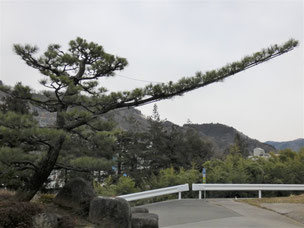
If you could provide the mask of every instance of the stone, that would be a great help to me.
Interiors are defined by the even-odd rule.
[[[132,207],[131,210],[132,215],[134,213],[149,213],[149,210],[147,208],[141,207]]]
[[[124,199],[117,197],[95,197],[91,202],[89,214],[89,221],[97,225],[98,228],[131,228],[131,211],[129,203]]]
[[[149,213],[133,213],[132,216],[132,228],[158,228],[159,226],[158,221],[159,219],[157,214]]]
[[[57,228],[60,220],[61,220],[62,217],[60,215],[49,213],[42,213],[35,215],[33,218],[33,228]]]
[[[74,178],[61,189],[54,199],[54,203],[58,205],[63,207],[72,209],[77,212],[84,215],[89,213],[90,202],[96,195],[92,186],[88,182],[81,178]]]

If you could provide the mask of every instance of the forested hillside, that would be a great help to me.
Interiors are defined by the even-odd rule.
[[[221,153],[225,153],[229,147],[233,144],[236,136],[238,134],[242,140],[243,140],[246,145],[248,152],[251,155],[254,148],[258,147],[263,149],[267,152],[276,151],[276,150],[273,146],[262,143],[259,141],[251,138],[240,132],[234,128],[222,124],[216,123],[217,124],[210,123],[212,124],[188,124],[183,126],[185,127],[189,127],[194,129],[197,130],[202,137],[208,139],[213,142],[216,147]]]

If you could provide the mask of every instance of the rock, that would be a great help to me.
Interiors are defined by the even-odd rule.
[[[49,213],[42,213],[35,215],[33,218],[33,228],[57,228],[60,220],[61,220],[62,217],[60,215]]]
[[[149,210],[147,208],[141,207],[132,207],[131,210],[132,215],[134,213],[149,213]]]
[[[88,214],[91,200],[96,196],[92,186],[82,178],[77,178],[73,179],[62,188],[59,192],[54,199],[54,203],[63,207],[70,208],[82,214]]]
[[[157,214],[149,213],[135,213],[133,214],[132,215],[132,228],[157,228],[159,227],[158,222],[158,216]]]
[[[89,220],[93,223],[98,225],[97,228],[131,228],[131,210],[129,204],[125,199],[112,197],[95,197],[91,202],[89,214]]]

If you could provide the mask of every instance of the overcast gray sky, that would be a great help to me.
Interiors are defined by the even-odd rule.
[[[244,56],[276,43],[280,44],[293,37],[300,41],[300,47],[289,53],[227,79],[222,83],[213,84],[173,99],[157,103],[161,117],[180,125],[185,124],[189,118],[193,123],[220,123],[232,126],[250,137],[263,141],[269,140],[286,141],[304,137],[303,128],[304,104],[303,91],[304,87],[303,24],[304,5],[302,0],[271,1],[247,1],[243,0],[235,1],[193,1],[189,0],[169,1],[114,1],[80,0],[76,1],[42,0],[1,0],[1,43],[0,78],[5,84],[12,85],[19,81],[38,90],[42,88],[38,82],[40,78],[39,73],[25,65],[12,50],[13,43],[36,44],[43,52],[49,43],[57,43],[67,48],[68,42],[78,36],[101,44],[107,52],[127,58],[130,65],[123,71],[119,75],[147,81],[160,82],[175,81],[184,76],[191,76],[197,71],[207,71],[221,67],[227,63],[239,60]],[[145,82],[132,80],[121,77],[116,77],[100,82],[113,91],[130,89],[146,86]],[[153,104],[140,107],[144,115],[151,115]]]

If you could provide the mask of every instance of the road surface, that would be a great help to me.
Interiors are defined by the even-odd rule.
[[[231,199],[210,199],[206,200],[190,199],[184,199],[182,200],[176,200],[161,202],[143,206],[149,209],[150,213],[155,213],[159,215],[159,226],[165,228],[207,228],[205,227],[220,228],[224,227],[229,228],[244,228],[248,227],[253,228],[295,228],[304,227],[304,224],[295,221],[287,217],[271,211],[259,208],[243,203],[237,202]]]

